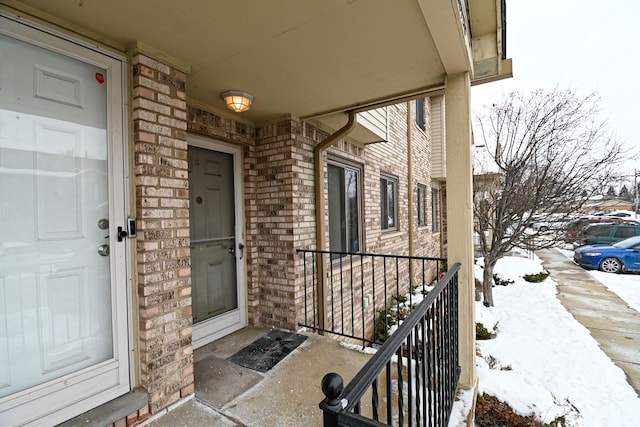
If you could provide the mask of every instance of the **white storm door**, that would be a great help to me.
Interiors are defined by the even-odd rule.
[[[218,145],[200,138],[190,137],[189,156],[190,226],[191,241],[192,303],[194,322],[194,347],[199,347],[234,331],[246,326],[246,295],[244,282],[242,230],[242,213],[239,188],[240,152],[237,148]],[[195,146],[199,142],[201,147]]]
[[[3,425],[56,424],[130,391],[128,354],[125,241],[117,239],[117,226],[124,226],[124,175],[122,121],[122,62],[57,38],[0,16],[0,132],[0,419]]]

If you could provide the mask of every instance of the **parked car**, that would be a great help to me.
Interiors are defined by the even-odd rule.
[[[619,211],[621,212],[616,212],[609,214],[609,216],[616,217],[630,217],[633,215],[629,212]]]
[[[584,235],[584,229],[591,224],[602,223],[612,223],[635,224],[640,224],[640,221],[628,218],[601,216],[584,216],[571,221],[565,226],[565,243],[574,243],[582,240]]]
[[[577,240],[574,244],[574,247],[597,244],[612,244],[634,236],[640,236],[640,224],[632,222],[624,222],[620,223],[609,223],[593,224],[586,227],[578,234]]]
[[[551,231],[556,232],[564,230],[568,222],[572,218],[567,214],[550,214],[546,215],[542,214],[535,214],[530,218],[532,221],[529,226],[533,231],[544,233]]]
[[[633,271],[640,272],[640,236],[636,236],[618,242],[612,245],[590,245],[577,248],[574,252],[574,262],[586,269],[598,269],[605,272],[618,273],[625,271]]]

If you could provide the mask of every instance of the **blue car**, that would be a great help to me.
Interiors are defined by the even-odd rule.
[[[633,271],[640,272],[640,236],[636,236],[618,242],[612,245],[602,244],[583,246],[575,249],[574,254],[574,261],[579,265],[586,269],[598,269],[604,272],[617,273],[624,271]]]

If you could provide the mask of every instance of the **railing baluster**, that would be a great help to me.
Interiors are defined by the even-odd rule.
[[[329,275],[331,303],[331,326],[330,330],[334,332],[336,325],[336,315],[334,303],[335,298],[334,295],[335,290],[334,289],[334,264],[332,261],[331,255],[328,255],[329,271]],[[319,283],[323,283],[324,278],[320,278],[318,281]]]
[[[426,319],[427,313],[422,318],[420,324],[421,328],[422,336],[420,347],[421,355],[421,371],[423,384],[422,403],[422,415],[423,413],[422,422],[422,427],[427,425],[428,412],[427,401],[427,395],[429,391],[427,383],[427,372],[426,367],[427,363],[426,344],[427,340]]]
[[[392,397],[392,371],[391,360],[386,365],[386,386],[387,404],[386,411],[387,417],[386,421],[388,425],[391,425],[393,416],[392,411],[393,407],[392,402],[393,404]]]
[[[442,424],[442,415],[443,407],[442,403],[444,400],[444,384],[443,380],[444,368],[443,357],[444,335],[442,326],[444,320],[442,317],[442,293],[436,299],[436,308],[437,312],[436,317],[437,325],[436,330],[438,333],[436,350],[436,354],[438,355],[437,373],[436,378],[438,390],[438,417],[436,421],[438,425]]]
[[[435,364],[435,349],[434,312],[433,306],[430,306],[427,313],[428,319],[428,324],[429,348],[428,379],[429,401],[429,421],[430,419],[429,427],[433,426],[433,422],[435,417],[434,403],[435,397],[434,390],[435,392],[435,384],[434,380],[435,370],[434,368]]]
[[[424,295],[426,292],[426,272],[425,270],[426,260],[424,259],[421,260],[422,266],[422,294]],[[436,279],[438,277],[436,272]]]
[[[401,427],[404,425],[404,412],[403,381],[403,365],[402,348],[402,344],[397,351],[397,380],[398,388],[397,386],[398,400],[398,426]]]
[[[415,414],[416,412],[416,425],[419,426],[421,425],[420,419],[421,409],[420,407],[421,405],[420,396],[421,384],[420,379],[421,369],[420,344],[421,340],[419,332],[419,323],[413,330],[414,335],[413,358],[415,365],[415,386],[416,394],[415,399],[416,409]]]
[[[318,304],[317,297],[318,299],[317,290],[318,290],[317,277],[318,276],[317,271],[316,256],[312,255],[311,260],[312,258],[312,273],[313,277],[312,284],[313,317],[313,321],[316,326],[320,324],[319,314],[317,311]],[[305,308],[305,314],[307,311],[305,306]],[[306,288],[305,293],[306,295]]]
[[[415,279],[414,276],[414,269],[413,265],[414,263],[412,259],[408,260],[409,264],[409,280],[410,298],[414,298],[414,291],[415,293],[417,287],[414,288]],[[411,300],[410,303],[410,308],[413,309],[413,300]]]
[[[363,257],[361,254],[360,259],[360,266],[361,288],[361,306],[360,304],[362,315],[362,337],[366,336],[365,319],[366,321],[365,310],[365,289],[364,272]],[[363,347],[366,347],[366,342],[363,337]]]
[[[395,270],[396,297],[396,303],[398,318],[399,320],[400,312],[400,283],[399,264],[399,260],[396,256],[395,261]]]
[[[345,389],[340,380],[340,390],[334,387],[322,388],[328,398],[320,406],[325,412],[324,419],[332,425],[368,425],[372,423],[382,423],[381,405],[386,405],[387,425],[445,426],[448,422],[460,373],[458,349],[458,263],[440,280],[436,280],[433,290],[425,295],[422,302],[413,307],[415,300],[412,289],[421,289],[424,293],[434,271],[439,272],[443,259],[437,258],[331,252],[327,251],[300,251],[304,256],[301,267],[304,283],[304,311],[301,315],[306,327],[361,340],[364,346],[379,338],[377,327],[389,326],[387,317],[380,319],[389,307],[394,307],[402,322]],[[323,301],[331,321],[321,328],[321,286],[329,286],[328,292],[324,295],[332,301]],[[363,407],[361,399],[367,391],[371,391],[371,411]],[[401,313],[402,295],[408,293],[408,313]],[[379,381],[386,381],[386,400],[380,398]],[[318,275],[327,261],[329,274],[324,279]],[[391,295],[392,291],[397,300],[393,305]],[[311,263],[307,258],[312,255]],[[369,302],[373,305],[364,307]]]
[[[388,304],[387,285],[388,287],[387,280],[387,258],[383,257],[383,269],[384,299],[383,297],[384,305],[384,316],[385,330],[389,330],[389,326],[387,312],[389,309]]]
[[[305,323],[308,324],[308,315],[307,306],[308,308],[307,301],[307,290],[305,286],[304,293],[304,306],[305,308],[304,313]],[[306,282],[307,276],[307,269],[306,254],[303,258],[303,277],[305,278],[305,282]],[[315,311],[315,304],[313,304],[313,308]],[[315,287],[312,288],[315,290]],[[312,281],[312,285],[313,287],[313,283]]]
[[[407,363],[407,404],[408,408],[407,415],[408,424],[411,425],[413,418],[413,395],[412,397],[413,379],[412,353],[413,343],[412,335],[410,332],[407,338],[407,347],[406,351]]]
[[[376,297],[375,299],[376,294],[375,277],[375,259],[372,255],[371,259],[372,279],[371,278],[372,284],[372,304],[373,323],[374,333],[373,338],[374,342],[378,340],[377,321],[379,321],[377,318],[376,301]]]
[[[343,263],[341,257],[339,261],[340,269],[339,267],[340,277],[340,305],[341,325],[341,331],[344,335],[344,293],[343,272]]]
[[[351,296],[350,294],[351,308],[350,314],[351,322],[351,333],[355,336],[355,328],[354,324],[355,320],[355,312],[354,291],[353,268],[353,254],[349,254],[350,269],[349,276],[350,286],[350,290]]]
[[[378,421],[379,419],[379,406],[378,385],[378,380],[377,378],[373,381],[372,386],[372,415],[374,420]]]

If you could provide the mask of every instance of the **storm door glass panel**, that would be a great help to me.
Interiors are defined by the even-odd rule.
[[[190,193],[192,277],[192,299],[194,322],[200,322],[223,314],[238,308],[238,297],[235,248],[236,248],[233,158],[231,154],[208,150],[196,147],[189,147],[189,171]]]
[[[95,365],[113,357],[113,337],[110,275],[108,250],[99,255],[98,248],[109,243],[107,230],[109,214],[106,122],[107,90],[104,78],[105,70],[5,36],[0,36],[0,57],[4,66],[0,94],[0,398],[13,394]]]

